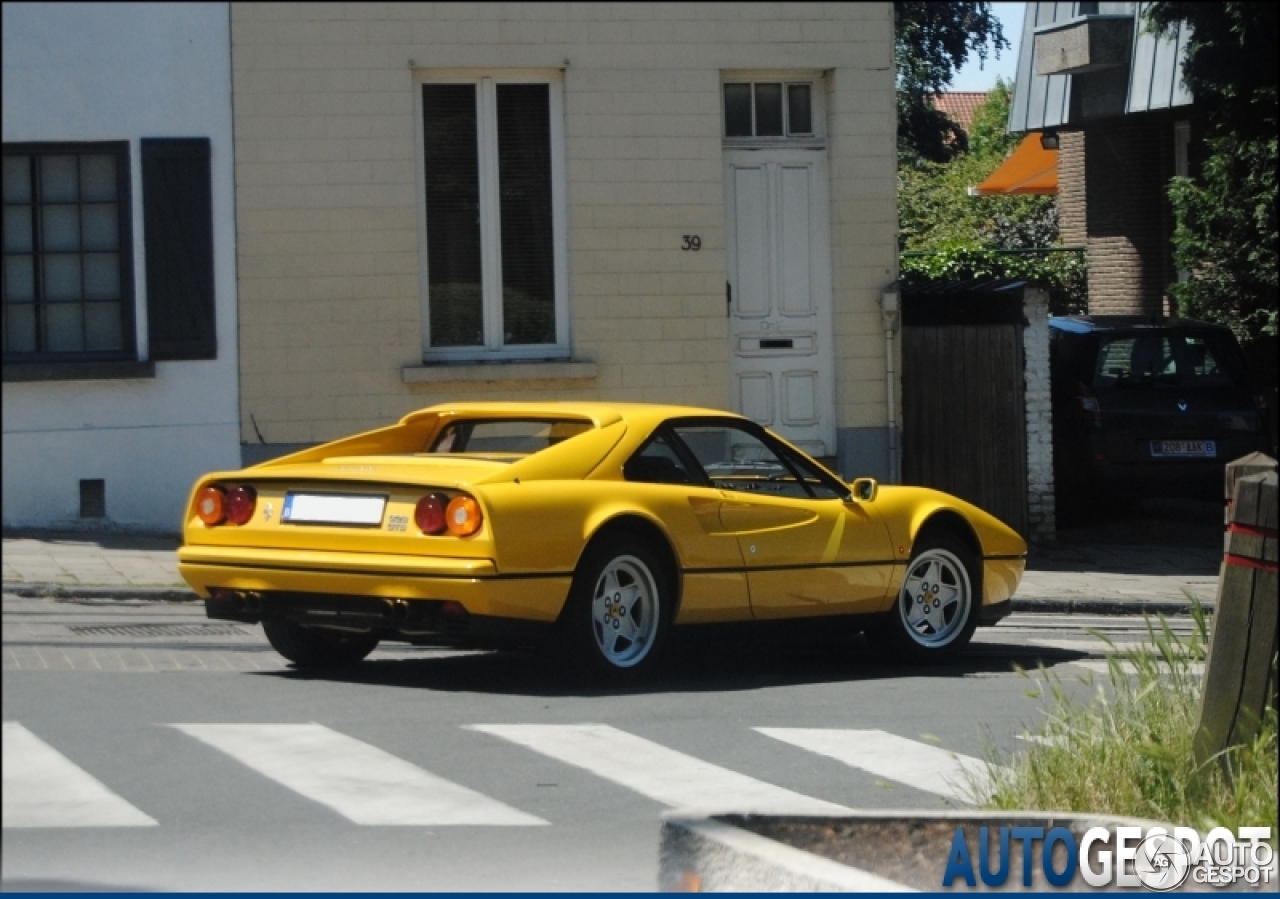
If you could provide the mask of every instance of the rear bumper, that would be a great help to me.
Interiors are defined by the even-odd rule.
[[[472,615],[454,601],[386,599],[376,597],[305,593],[236,591],[218,588],[205,601],[206,614],[211,619],[255,624],[265,621],[291,621],[310,627],[373,634],[382,638],[422,644],[467,647],[504,647],[540,642],[553,626],[550,622]]]
[[[430,558],[353,553],[200,546],[185,546],[178,550],[179,572],[201,597],[209,599],[216,590],[237,594],[304,595],[402,601],[412,607],[421,602],[458,603],[469,616],[551,623],[557,619],[571,584],[570,572],[529,575],[500,575],[491,559]]]

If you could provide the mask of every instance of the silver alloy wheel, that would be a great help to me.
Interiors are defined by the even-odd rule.
[[[899,597],[898,612],[908,636],[918,644],[928,649],[941,649],[953,642],[963,631],[970,614],[972,602],[972,589],[967,569],[957,556],[945,549],[931,547],[912,560]]]
[[[648,655],[654,644],[660,623],[659,593],[656,581],[648,566],[641,559],[631,555],[618,555],[606,564],[599,576],[593,592],[591,607],[593,633],[598,647],[607,663],[619,668],[627,668],[637,665]]]

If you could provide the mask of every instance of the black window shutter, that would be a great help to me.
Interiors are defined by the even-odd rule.
[[[187,360],[216,358],[210,146],[209,138],[142,138],[141,154],[149,341],[151,360]]]

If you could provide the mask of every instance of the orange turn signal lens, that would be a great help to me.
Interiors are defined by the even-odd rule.
[[[201,489],[196,504],[197,515],[206,526],[212,527],[223,523],[226,518],[225,512],[226,494],[224,489],[214,484]]]
[[[471,496],[459,495],[451,500],[446,511],[446,520],[448,531],[455,536],[463,537],[472,535],[480,529],[482,522],[482,514],[478,504]]]

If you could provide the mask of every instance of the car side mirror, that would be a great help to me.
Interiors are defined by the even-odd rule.
[[[878,491],[878,484],[875,478],[858,478],[853,481],[851,485],[851,496],[854,501],[873,501]]]

